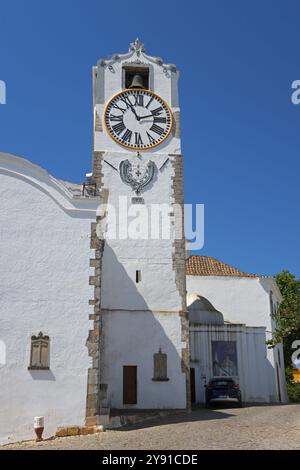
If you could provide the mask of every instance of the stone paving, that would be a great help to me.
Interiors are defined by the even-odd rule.
[[[49,449],[53,450],[58,449],[128,450],[135,449],[152,450],[183,449],[274,449],[300,449],[300,404],[290,404],[288,405],[250,406],[239,409],[237,408],[219,407],[215,409],[196,409],[191,414],[176,416],[148,421],[143,424],[129,426],[121,429],[87,436],[78,436],[48,440],[41,443],[27,442],[3,446],[0,450],[11,449],[34,449],[38,450]]]

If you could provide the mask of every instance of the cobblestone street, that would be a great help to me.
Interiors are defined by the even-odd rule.
[[[39,443],[29,442],[5,446],[1,449],[34,449],[38,450],[49,449],[95,449],[107,450],[128,449],[160,450],[167,449],[295,449],[300,449],[300,405],[296,404],[288,405],[260,406],[245,407],[241,409],[235,408],[220,408],[212,410],[200,409],[195,410],[189,415],[166,418],[146,422],[142,425],[136,425],[117,430],[86,436],[79,436],[49,440]]]

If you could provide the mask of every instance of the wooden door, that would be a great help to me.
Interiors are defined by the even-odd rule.
[[[123,404],[137,404],[137,366],[123,366]]]

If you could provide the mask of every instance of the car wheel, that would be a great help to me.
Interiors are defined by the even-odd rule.
[[[243,407],[243,403],[241,399],[239,399],[238,403],[238,407],[241,408]]]

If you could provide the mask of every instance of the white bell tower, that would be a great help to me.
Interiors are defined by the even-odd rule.
[[[185,261],[185,238],[176,235],[175,227],[182,229],[184,222],[177,209],[184,206],[178,89],[179,73],[175,65],[164,63],[162,59],[146,55],[143,44],[137,39],[126,54],[114,54],[109,60],[100,60],[93,70],[94,130],[93,176],[103,204],[102,216],[98,218],[98,225],[93,225],[91,246],[95,251],[95,258],[90,262],[96,273],[90,281],[95,287],[95,296],[91,303],[94,307],[93,326],[87,343],[92,362],[88,377],[87,424],[100,423],[107,419],[112,409],[190,409],[189,360],[189,329],[186,304]],[[164,222],[171,228],[169,237],[157,223],[157,214],[164,210]],[[99,240],[99,226],[104,235],[104,241]]]

